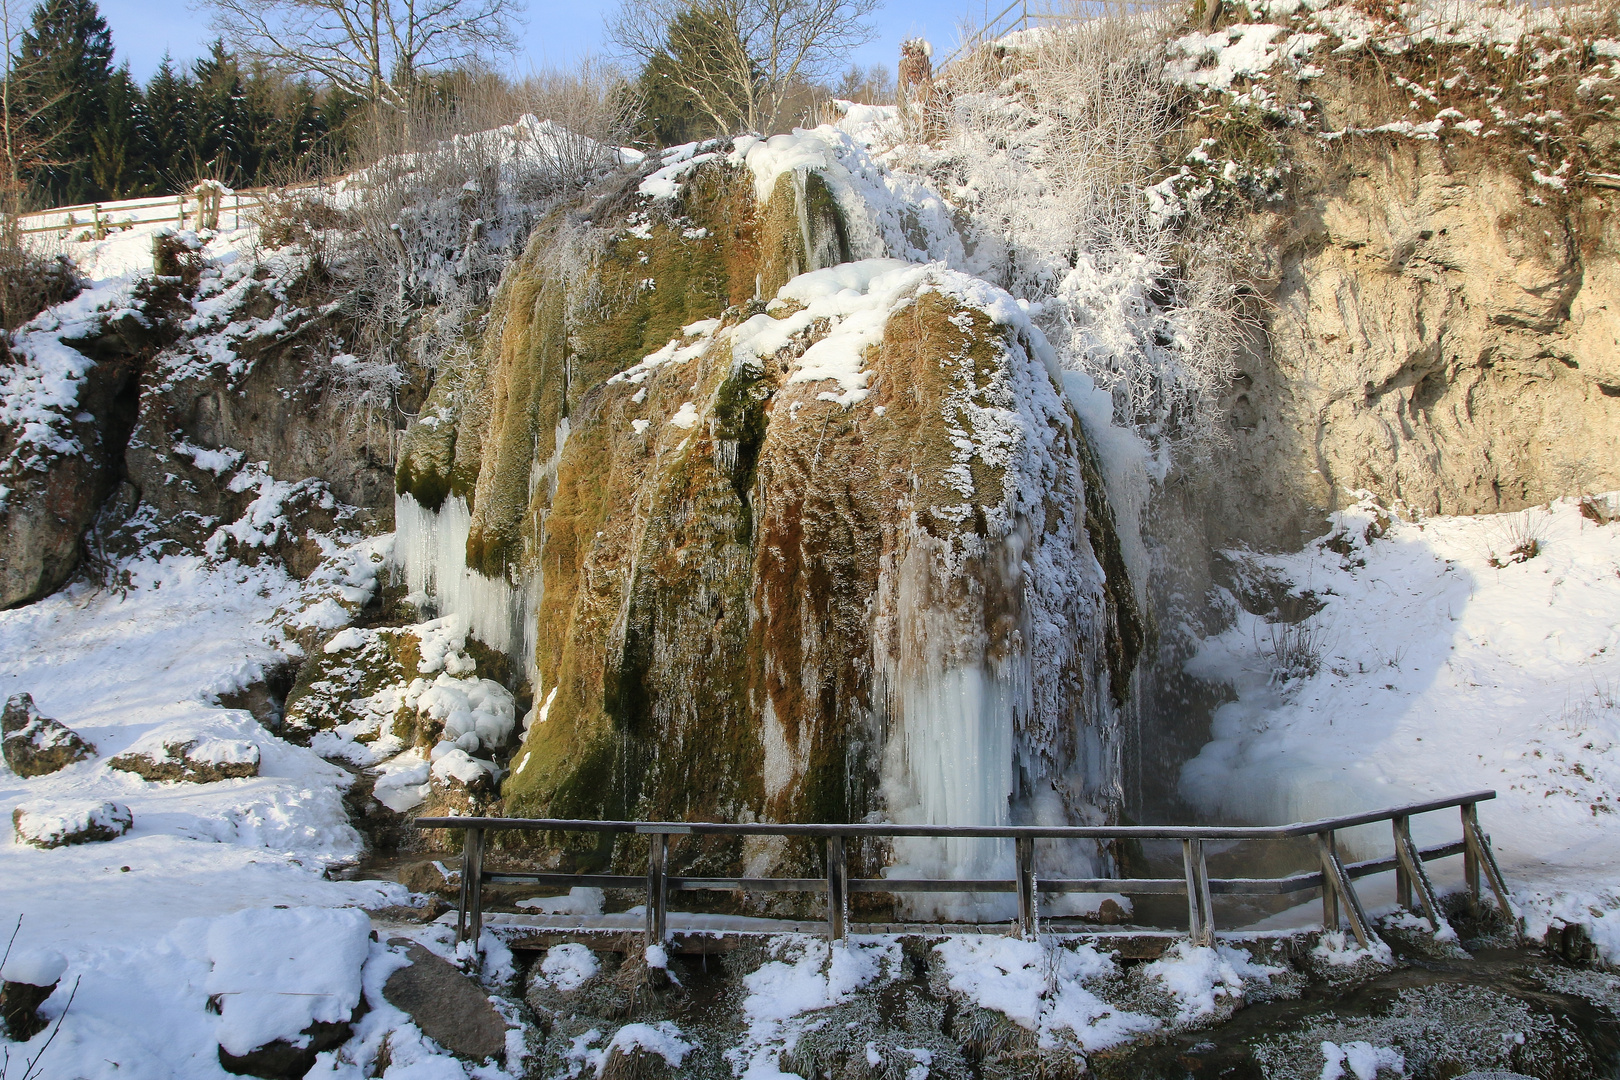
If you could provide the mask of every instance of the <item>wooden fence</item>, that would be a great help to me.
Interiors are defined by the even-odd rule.
[[[198,228],[241,227],[245,213],[250,214],[264,205],[267,196],[265,188],[251,191],[225,192],[215,201],[194,193],[66,206],[18,216],[19,232],[24,235],[56,233],[65,239],[72,239],[81,233],[98,240],[125,227],[158,224],[172,224],[179,228]]]
[[[460,939],[478,941],[483,929],[482,887],[486,884],[530,884],[562,888],[645,889],[648,943],[666,939],[668,892],[702,890],[824,893],[827,897],[827,934],[836,941],[849,935],[848,898],[851,893],[1016,893],[1020,936],[1030,938],[1038,934],[1038,896],[1043,893],[1185,894],[1188,906],[1188,931],[1193,941],[1204,945],[1214,941],[1213,894],[1278,895],[1321,889],[1324,926],[1335,928],[1344,920],[1363,948],[1378,940],[1353,886],[1356,879],[1394,869],[1398,901],[1406,908],[1423,912],[1437,929],[1443,924],[1437,896],[1424,863],[1463,854],[1465,880],[1473,901],[1480,901],[1482,876],[1505,914],[1513,916],[1507,889],[1477,815],[1477,804],[1495,798],[1495,791],[1477,792],[1377,811],[1273,827],[1179,826],[1020,826],[992,827],[877,824],[739,824],[700,822],[645,822],[474,817],[415,818],[416,828],[463,830],[464,838],[458,932]],[[846,840],[867,837],[971,837],[1014,841],[1014,878],[981,880],[848,877]],[[483,868],[486,835],[498,831],[643,833],[651,838],[646,876],[549,872],[489,872]],[[666,870],[669,837],[687,835],[815,837],[824,840],[826,874],[816,878],[756,878],[671,875]],[[1033,846],[1035,840],[1137,840],[1180,841],[1184,873],[1179,878],[1044,878],[1039,875]],[[1320,869],[1278,878],[1209,878],[1203,845],[1210,841],[1279,841],[1314,837]],[[1392,827],[1393,855],[1345,864],[1336,838],[1340,830],[1386,822]],[[1462,836],[1456,841],[1419,849],[1411,837],[1410,818],[1445,809],[1460,809]]]

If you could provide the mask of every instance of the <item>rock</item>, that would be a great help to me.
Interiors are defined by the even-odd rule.
[[[18,840],[40,848],[49,849],[78,844],[111,840],[129,831],[132,825],[132,814],[126,806],[112,801],[100,802],[75,802],[15,808],[12,816],[15,834]]]
[[[57,721],[40,714],[30,694],[22,693],[10,697],[0,718],[0,730],[3,734],[3,753],[7,765],[19,777],[33,777],[53,773],[73,763],[95,757],[95,748],[76,733]]]
[[[451,964],[417,944],[409,942],[407,952],[411,964],[392,973],[385,984],[384,996],[391,1004],[407,1013],[422,1032],[457,1055],[475,1061],[505,1056],[507,1025],[477,983]],[[404,939],[396,939],[390,944],[405,944]]]
[[[437,862],[429,860],[405,864],[399,868],[397,880],[412,892],[455,896],[460,886],[460,872],[442,869]]]
[[[9,1038],[15,1042],[27,1041],[47,1026],[48,1021],[39,1015],[39,1009],[55,990],[66,968],[65,959],[54,950],[20,953],[8,957],[0,975],[3,986],[0,990],[0,1015]]]
[[[202,783],[258,776],[261,756],[258,747],[251,742],[206,737],[189,741],[163,743],[160,748],[138,749],[115,757],[108,762],[111,768],[136,774],[149,781],[179,781]]]
[[[351,1037],[353,1021],[345,1022],[314,1021],[302,1031],[300,1042],[307,1040],[305,1045],[299,1046],[284,1040],[277,1040],[240,1055],[232,1054],[222,1046],[218,1049],[218,1058],[222,1068],[235,1074],[259,1077],[265,1080],[298,1080],[306,1075],[315,1064],[318,1054],[342,1046]],[[354,1018],[358,1019],[365,1010],[363,998]]]

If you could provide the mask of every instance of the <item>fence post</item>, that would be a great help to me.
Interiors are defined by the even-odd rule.
[[[667,924],[666,900],[667,894],[666,864],[667,860],[668,834],[654,832],[650,837],[650,844],[647,880],[646,923],[647,945],[661,944],[666,936]]]
[[[1470,822],[1476,819],[1475,803],[1463,803],[1460,808],[1464,845],[1464,876],[1469,898],[1471,912],[1477,915],[1480,907],[1481,895],[1480,866],[1475,848],[1471,840]]]
[[[1214,933],[1211,898],[1208,884],[1207,867],[1201,839],[1186,839],[1182,841],[1189,914],[1189,936],[1195,945],[1213,945]]]
[[[1016,885],[1018,906],[1019,936],[1025,940],[1038,940],[1038,916],[1033,838],[1019,835],[1015,840]]]
[[[846,940],[848,934],[847,915],[847,879],[848,871],[845,838],[839,834],[827,837],[826,851],[828,892],[827,907],[829,940],[835,942]]]
[[[482,918],[481,899],[483,852],[483,829],[475,827],[465,829],[460,894],[460,910],[458,916],[458,940],[464,941],[470,938],[476,948],[482,932]]]
[[[1422,859],[1411,838],[1408,816],[1399,816],[1393,819],[1397,861],[1398,883],[1404,879],[1406,890],[1405,898],[1400,901],[1408,910],[1412,910],[1411,902],[1414,891],[1420,908],[1433,925],[1437,933],[1445,926],[1432,884],[1423,866]]]

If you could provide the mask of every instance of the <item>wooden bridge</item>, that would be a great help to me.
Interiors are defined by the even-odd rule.
[[[1506,886],[1478,817],[1477,804],[1495,798],[1495,791],[1482,791],[1387,809],[1272,827],[1208,826],[1015,826],[995,827],[880,824],[739,824],[704,822],[649,822],[473,817],[415,818],[416,828],[462,830],[464,836],[457,936],[477,942],[484,927],[483,886],[493,884],[644,890],[646,943],[663,942],[668,936],[668,899],[671,892],[713,890],[747,893],[791,892],[824,894],[827,900],[826,934],[833,940],[846,939],[852,928],[848,912],[850,893],[1015,893],[1020,937],[1033,938],[1039,933],[1038,901],[1041,894],[1185,895],[1187,904],[1187,933],[1196,944],[1211,944],[1214,936],[1213,895],[1278,896],[1320,890],[1324,926],[1333,930],[1345,922],[1363,948],[1379,941],[1353,884],[1362,877],[1395,870],[1397,902],[1428,917],[1436,931],[1445,924],[1425,863],[1462,854],[1465,879],[1472,901],[1480,902],[1484,878],[1504,914],[1514,917]],[[846,845],[852,839],[869,838],[979,838],[1014,842],[1014,877],[990,879],[849,878]],[[641,875],[487,871],[484,866],[486,838],[496,831],[644,834],[651,839],[647,872]],[[819,839],[824,843],[826,874],[815,878],[765,878],[673,875],[666,868],[670,836],[769,836]],[[1035,860],[1035,840],[1053,841],[1180,841],[1184,874],[1171,878],[1042,878]],[[1213,841],[1278,842],[1314,838],[1320,869],[1273,878],[1210,878],[1204,844]],[[1346,864],[1340,855],[1337,835],[1343,830],[1382,823],[1392,827],[1393,855]],[[1411,818],[1444,810],[1460,810],[1460,839],[1420,849],[1412,839]],[[942,930],[926,924],[898,928],[886,925],[881,932]]]

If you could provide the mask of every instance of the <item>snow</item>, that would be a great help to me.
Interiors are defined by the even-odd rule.
[[[602,889],[586,887],[572,887],[565,896],[549,898],[534,898],[517,901],[516,907],[552,914],[598,915],[603,911],[604,895]],[[660,948],[652,945],[649,949]]]
[[[128,807],[113,801],[71,801],[31,802],[13,809],[13,825],[17,839],[45,849],[72,842],[93,830],[98,834],[120,834],[128,831],[133,821]]]
[[[1247,979],[1268,983],[1272,976],[1281,974],[1283,969],[1257,963],[1243,950],[1222,944],[1211,946],[1196,946],[1186,941],[1178,941],[1161,958],[1146,965],[1146,972],[1159,982],[1177,1001],[1179,1022],[1191,1022],[1215,1012],[1218,999],[1233,998],[1240,1001]]]
[[[1380,1069],[1385,1069],[1404,1076],[1406,1071],[1405,1057],[1399,1050],[1389,1047],[1378,1047],[1364,1041],[1353,1041],[1340,1046],[1330,1041],[1324,1041],[1321,1045],[1324,1061],[1320,1080],[1343,1080],[1347,1070],[1358,1080],[1375,1080]]]
[[[57,985],[66,969],[67,961],[61,954],[53,949],[23,951],[7,957],[4,964],[0,969],[0,981],[20,983],[32,986],[44,987]]]
[[[287,909],[246,909],[212,921],[206,929],[206,947],[211,966],[204,991],[219,1002],[219,1045],[237,1056],[278,1039],[305,1046],[309,1039],[300,1033],[312,1023],[348,1021],[361,996],[361,969],[369,950],[370,920],[363,912],[352,909],[291,908]]]
[[[631,1023],[620,1028],[609,1043],[596,1070],[598,1076],[602,1075],[608,1058],[616,1051],[627,1054],[638,1050],[656,1054],[671,1068],[678,1068],[694,1047],[682,1038],[679,1028],[670,1021],[660,1021],[653,1023]]]
[[[540,965],[542,981],[553,988],[565,993],[578,989],[597,974],[599,965],[593,952],[584,945],[576,943],[567,943],[554,946],[548,950]]]
[[[773,936],[768,947],[771,959],[743,978],[746,995],[741,1008],[748,1027],[741,1045],[726,1052],[734,1071],[745,1080],[773,1080],[782,1075],[777,1064],[779,1053],[805,1029],[807,1015],[848,1000],[855,992],[899,971],[903,958],[899,942],[889,937],[871,937],[842,944],[800,935]]]
[[[1036,1032],[1042,1049],[1070,1046],[1081,1051],[1104,1049],[1161,1026],[1155,1018],[1123,1010],[1105,1002],[1083,986],[1083,981],[1111,976],[1116,972],[1115,960],[1087,943],[1072,947],[1045,945],[1039,942],[987,935],[950,937],[933,949],[943,960],[949,988],[984,1008],[998,1011],[1026,1029]]]
[[[1233,555],[1254,566],[1270,568],[1325,604],[1309,621],[1320,642],[1316,673],[1278,679],[1265,623],[1232,605],[1232,628],[1205,643],[1188,670],[1230,683],[1237,697],[1214,713],[1211,742],[1182,770],[1181,792],[1211,820],[1269,823],[1316,818],[1489,788],[1499,796],[1478,809],[1507,878],[1531,922],[1543,930],[1554,919],[1582,922],[1605,934],[1607,956],[1620,956],[1609,916],[1620,903],[1620,833],[1612,822],[1620,803],[1620,773],[1613,767],[1620,722],[1620,525],[1595,523],[1572,498],[1517,514],[1470,517],[1401,517],[1367,499],[1334,517],[1334,533],[1293,556]],[[1453,841],[1459,835],[1455,811],[1412,819],[1419,844]],[[1387,852],[1387,831],[1371,829],[1344,837],[1356,857]],[[1515,561],[1512,552],[1528,535],[1538,541],[1535,557]],[[1459,870],[1442,862],[1430,871],[1455,884]],[[1612,494],[1593,505],[1620,505]]]

